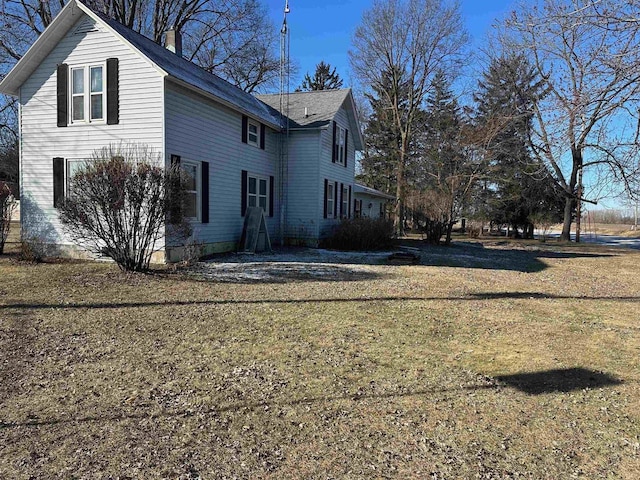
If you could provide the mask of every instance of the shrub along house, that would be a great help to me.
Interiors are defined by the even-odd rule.
[[[20,162],[23,238],[35,238],[64,250],[78,253],[63,232],[55,206],[64,198],[67,181],[77,166],[91,157],[93,151],[117,142],[135,142],[149,146],[164,159],[165,167],[178,162],[194,179],[188,213],[194,228],[194,240],[203,245],[203,254],[233,250],[241,236],[246,207],[259,206],[264,209],[270,236],[281,241],[315,245],[341,218],[353,216],[355,150],[361,150],[363,142],[350,89],[290,94],[288,119],[278,112],[279,96],[253,96],[182,58],[180,36],[169,31],[166,48],[93,10],[77,0],[70,0],[29,50],[0,83],[0,92],[18,97],[20,113]],[[167,261],[178,257],[179,251],[167,238],[162,246]]]

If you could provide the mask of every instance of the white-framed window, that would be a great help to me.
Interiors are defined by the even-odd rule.
[[[259,134],[260,124],[256,123],[251,120],[248,120],[247,131],[247,141],[248,143],[257,147],[259,146]]]
[[[261,207],[267,215],[269,212],[269,178],[250,174],[247,175],[247,207],[254,207],[256,206]]]
[[[344,165],[346,160],[345,155],[345,150],[346,130],[338,125],[336,128],[336,146],[335,144],[336,152],[336,162],[340,164]]]
[[[70,68],[69,96],[70,108],[70,123],[75,124],[98,123],[105,122],[106,116],[106,68],[104,64],[98,64],[94,65],[80,66]]]
[[[347,218],[349,215],[349,190],[347,185],[343,185],[342,190],[342,198],[341,196],[342,203],[341,214],[343,218]]]
[[[326,206],[327,214],[327,218],[334,218],[334,208],[335,190],[335,186],[334,182],[329,181],[327,184]]]
[[[70,196],[70,182],[78,170],[85,167],[92,160],[85,158],[75,159],[71,158],[66,160],[65,171],[65,178],[64,191],[66,196]]]
[[[180,163],[180,167],[183,171],[186,177],[183,208],[183,213],[184,217],[194,220],[198,220],[200,217],[201,176],[201,163],[182,159]]]

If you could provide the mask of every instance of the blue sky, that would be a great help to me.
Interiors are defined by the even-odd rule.
[[[291,58],[299,64],[300,78],[292,82],[292,89],[297,87],[303,75],[308,72],[312,74],[317,63],[323,60],[331,64],[345,81],[345,86],[351,86],[353,82],[350,73],[348,54],[351,44],[352,34],[361,21],[362,13],[371,7],[371,0],[289,0],[290,11],[288,18],[291,36],[290,45]],[[467,29],[472,38],[474,48],[480,45],[495,19],[500,18],[512,8],[513,0],[461,0],[461,8]],[[282,24],[285,0],[267,0],[266,3],[271,17],[278,27]]]

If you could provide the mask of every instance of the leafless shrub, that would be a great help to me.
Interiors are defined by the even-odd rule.
[[[20,243],[20,249],[18,255],[18,260],[22,262],[33,263],[42,263],[46,257],[49,256],[49,246],[39,237],[30,237],[28,238],[23,238]]]
[[[16,201],[7,184],[3,184],[0,188],[0,254],[2,254],[4,250],[4,246],[9,234],[11,219],[16,206]]]
[[[191,229],[181,213],[185,180],[178,166],[167,169],[163,167],[161,158],[145,145],[121,144],[106,147],[94,152],[92,159],[79,169],[70,180],[67,196],[60,209],[60,217],[64,227],[74,242],[94,253],[110,256],[123,271],[148,271],[152,255],[156,250],[156,245],[168,229],[174,238],[182,233],[187,237]]]

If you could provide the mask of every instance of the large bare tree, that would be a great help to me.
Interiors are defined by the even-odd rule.
[[[532,151],[539,160],[545,162],[565,197],[564,221],[561,239],[569,240],[573,216],[579,221],[579,206],[582,201],[595,202],[614,181],[628,183],[637,168],[639,130],[640,70],[640,2],[636,0],[540,0],[523,4],[506,20],[502,40],[505,50],[526,54],[537,73],[543,80],[549,95],[534,105],[533,128],[531,138]]]
[[[356,29],[353,39],[353,49],[349,52],[353,71],[366,90],[372,89],[383,92],[390,109],[391,116],[400,134],[396,170],[396,192],[395,221],[396,229],[401,232],[406,190],[405,168],[409,155],[409,148],[416,123],[415,118],[432,86],[432,79],[438,70],[448,70],[454,67],[467,40],[458,4],[446,4],[441,0],[374,0],[372,7],[363,14],[361,25]],[[404,100],[400,97],[404,91],[408,91],[408,98]],[[386,76],[391,74],[390,82]]]

